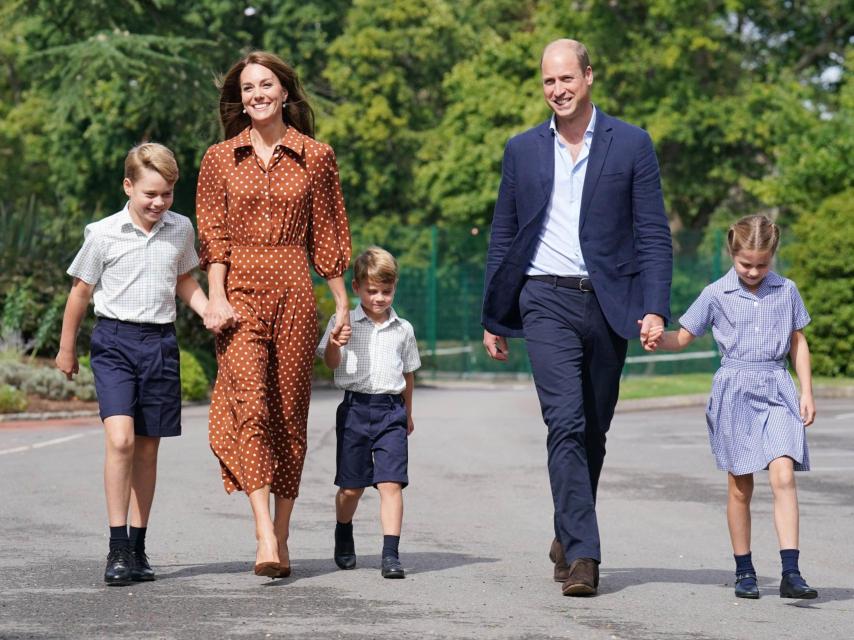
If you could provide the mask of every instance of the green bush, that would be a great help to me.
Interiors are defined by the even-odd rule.
[[[782,256],[792,265],[786,274],[796,282],[812,319],[811,324],[804,330],[809,342],[814,373],[829,376],[854,376],[854,360],[850,357],[854,350],[854,229],[854,189],[849,189],[823,201],[816,211],[802,214],[793,228],[796,242],[785,249]]]
[[[2,384],[0,387],[0,413],[17,413],[25,411],[28,403],[26,394],[12,386],[7,384]]]
[[[94,385],[94,377],[91,371],[86,367],[81,366],[79,374],[75,376],[74,380],[70,381],[59,371],[55,369],[12,360],[0,361],[0,385],[8,385],[15,388],[25,394],[30,394],[49,399],[58,400],[64,400],[75,397],[81,400],[94,400],[96,396]]]
[[[187,351],[181,350],[180,355],[180,370],[182,394],[183,399],[192,401],[203,400],[207,397],[209,389],[209,381],[201,365],[198,360],[191,352]]]

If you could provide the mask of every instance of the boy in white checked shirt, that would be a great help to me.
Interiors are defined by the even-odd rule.
[[[390,253],[378,247],[371,247],[359,256],[354,263],[353,291],[360,297],[360,304],[350,312],[350,328],[342,331],[337,340],[329,337],[336,321],[333,315],[317,350],[318,354],[334,372],[335,385],[345,390],[344,400],[338,407],[336,421],[337,447],[335,484],[339,487],[336,497],[336,519],[334,559],[340,569],[354,569],[356,564],[352,519],[365,488],[373,485],[380,493],[381,520],[384,537],[381,573],[384,578],[404,578],[405,574],[398,553],[403,513],[402,489],[408,484],[408,461],[407,438],[415,430],[412,415],[414,372],[421,365],[412,325],[396,314],[392,307],[398,276],[397,262]]]
[[[104,475],[111,544],[104,579],[109,586],[156,579],[145,552],[145,535],[155,487],[157,457],[160,438],[181,435],[181,394],[178,347],[175,334],[176,294],[201,316],[208,300],[190,273],[199,263],[194,246],[194,232],[190,220],[169,210],[179,169],[171,151],[160,144],[148,143],[132,148],[126,159],[123,186],[129,201],[122,211],[85,227],[84,243],[67,272],[74,278],[65,311],[56,366],[71,379],[78,371],[76,337],[93,295],[98,320],[91,338],[91,362],[106,440]],[[127,528],[130,509],[130,535]]]

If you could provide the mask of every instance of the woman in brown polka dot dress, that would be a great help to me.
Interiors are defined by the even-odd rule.
[[[308,263],[327,281],[336,301],[337,339],[345,342],[349,334],[348,300],[342,276],[351,256],[350,236],[334,153],[329,146],[313,140],[314,118],[294,71],[275,55],[256,51],[234,65],[225,77],[220,96],[220,115],[227,140],[209,148],[202,161],[197,192],[197,209],[202,267],[208,270],[210,302],[205,314],[205,325],[216,332],[218,371],[209,417],[209,444],[219,460],[226,492],[243,491],[248,495],[255,519],[257,546],[255,574],[282,578],[291,572],[287,544],[290,516],[299,486],[306,450],[306,431],[314,350],[318,340],[316,309]],[[270,516],[269,495],[275,495],[275,516]]]

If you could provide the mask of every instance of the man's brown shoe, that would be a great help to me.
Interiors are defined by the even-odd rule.
[[[555,537],[551,544],[549,555],[550,560],[554,563],[554,581],[557,582],[564,583],[569,577],[569,568],[566,563],[564,551],[559,541]]]
[[[563,596],[594,596],[597,592],[599,581],[599,574],[598,565],[595,560],[587,558],[578,558],[572,562],[569,568],[569,577],[564,583],[562,589]]]

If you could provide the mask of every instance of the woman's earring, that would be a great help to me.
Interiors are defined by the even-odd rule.
[[[245,108],[243,108],[242,111],[243,114],[246,114],[247,112]]]

